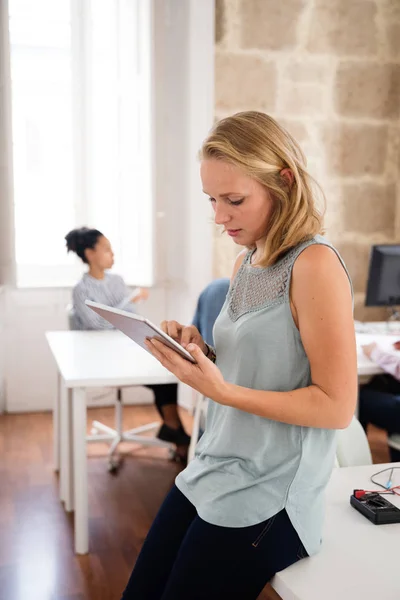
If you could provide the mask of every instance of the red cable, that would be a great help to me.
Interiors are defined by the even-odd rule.
[[[355,490],[354,493],[355,498],[359,499],[360,498],[364,495],[369,493],[390,494],[394,493],[395,494],[400,496],[400,492],[394,491],[399,488],[400,488],[400,486],[394,486],[394,487],[386,489],[379,490]]]

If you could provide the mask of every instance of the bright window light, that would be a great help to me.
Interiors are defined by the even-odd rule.
[[[80,276],[83,267],[76,258],[66,254],[64,236],[73,227],[87,225],[101,230],[112,242],[116,257],[115,272],[119,272],[129,284],[148,286],[153,283],[153,228],[151,116],[151,3],[144,0],[9,0],[12,97],[14,182],[17,283],[20,287],[72,286]]]

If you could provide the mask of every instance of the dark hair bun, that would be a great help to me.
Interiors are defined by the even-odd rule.
[[[93,249],[97,243],[99,238],[103,236],[101,232],[95,229],[91,229],[87,227],[80,227],[72,230],[65,236],[67,251],[73,251],[86,263],[88,262],[85,255],[85,250],[89,248]]]

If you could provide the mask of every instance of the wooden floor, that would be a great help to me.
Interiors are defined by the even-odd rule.
[[[106,470],[106,447],[101,445],[89,445],[89,503],[90,555],[76,558],[73,551],[73,516],[65,513],[59,501],[57,476],[53,473],[52,456],[52,423],[50,414],[0,415],[0,600],[119,600],[120,596],[153,518],[179,470],[176,464],[169,462],[164,449],[145,449],[126,445],[127,454],[122,468],[116,477],[111,475]],[[132,427],[157,419],[154,407],[130,407],[124,410],[125,427]],[[369,435],[375,462],[387,462],[389,458],[383,432],[373,428]],[[112,409],[102,408],[89,410],[89,422],[95,418],[112,425]],[[258,600],[277,598],[273,591],[265,589]],[[190,432],[191,417],[184,413],[182,417]]]

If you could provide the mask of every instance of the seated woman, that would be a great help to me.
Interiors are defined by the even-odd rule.
[[[88,270],[73,289],[73,307],[80,330],[99,330],[112,329],[113,326],[86,306],[85,299],[87,299],[125,310],[135,312],[134,303],[148,298],[148,290],[141,288],[133,294],[126,285],[122,277],[108,272],[114,264],[114,254],[109,240],[99,230],[83,227],[70,231],[65,237],[67,249],[76,253],[83,262],[88,265]],[[186,433],[181,422],[177,408],[177,384],[158,384],[145,386],[154,392],[155,404],[162,418],[163,422],[157,436],[161,440],[176,444],[176,459],[181,462],[185,462],[190,439]]]
[[[364,354],[383,369],[385,373],[381,375],[376,375],[366,384],[360,386],[359,397],[359,419],[365,431],[369,423],[387,431],[389,435],[395,434],[400,434],[400,358],[389,352],[382,349],[375,343],[371,343],[362,347]],[[389,450],[392,463],[400,461],[400,451],[390,447]],[[400,342],[396,342],[393,347],[397,350],[400,350]]]

